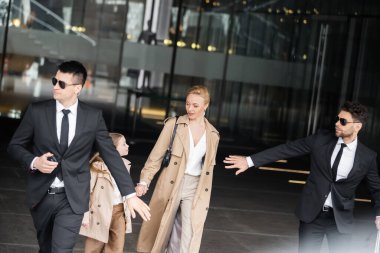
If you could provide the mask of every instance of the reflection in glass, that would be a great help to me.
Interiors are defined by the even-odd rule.
[[[107,123],[111,129],[130,131],[137,137],[149,137],[157,134],[165,117],[183,113],[184,92],[192,85],[204,84],[211,90],[211,103],[207,116],[220,131],[226,140],[243,145],[261,144],[271,145],[304,136],[312,129],[325,128],[331,125],[330,118],[335,115],[339,104],[348,99],[358,99],[367,103],[374,113],[379,106],[374,102],[379,94],[372,84],[376,83],[376,48],[378,24],[376,14],[379,4],[348,2],[344,5],[333,3],[326,4],[322,1],[265,1],[261,2],[253,1],[129,0],[64,1],[52,0],[12,0],[8,37],[4,44],[7,0],[0,0],[0,44],[7,46],[3,53],[2,78],[0,97],[0,117],[18,117],[30,101],[51,97],[50,78],[59,62],[66,59],[75,59],[84,63],[89,72],[89,79],[82,90],[81,99],[96,105],[104,110]],[[368,126],[368,130],[376,129],[379,119],[375,116]],[[176,34],[179,40],[174,44]]]

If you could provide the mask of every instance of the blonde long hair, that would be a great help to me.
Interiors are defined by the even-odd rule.
[[[90,169],[93,171],[101,173],[106,173],[106,172],[99,169],[92,165],[96,162],[103,162],[103,160],[100,156],[99,152],[96,152],[92,158],[90,160]],[[118,143],[119,143],[120,139],[124,137],[122,134],[118,133],[109,133],[109,135],[111,138],[114,146],[117,147]]]

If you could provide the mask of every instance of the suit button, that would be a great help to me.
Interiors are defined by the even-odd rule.
[[[93,214],[93,211],[90,211],[91,214]]]
[[[174,165],[177,165],[177,162],[174,162]]]
[[[101,189],[104,189],[104,186],[101,186]]]
[[[208,211],[208,209],[210,208],[206,207],[206,211]]]
[[[100,203],[98,206],[99,207],[101,207]]]
[[[326,198],[329,196],[327,195],[323,196]]]
[[[206,188],[205,190],[207,193],[208,189],[208,188]]]
[[[174,181],[172,180],[169,182],[172,184],[174,184]]]
[[[98,222],[95,224],[100,225],[100,223]]]
[[[206,175],[209,175],[209,172],[206,172]]]

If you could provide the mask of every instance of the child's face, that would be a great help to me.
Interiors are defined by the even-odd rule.
[[[128,155],[129,151],[129,146],[126,142],[125,138],[123,136],[119,141],[116,147],[117,151],[119,152],[120,156],[124,156]]]

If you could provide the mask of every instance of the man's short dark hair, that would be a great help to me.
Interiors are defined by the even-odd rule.
[[[363,124],[365,124],[367,122],[368,118],[368,111],[366,107],[361,104],[357,102],[346,101],[342,107],[341,106],[341,110],[348,112],[352,115],[353,119],[362,123]]]
[[[85,82],[87,77],[87,73],[86,69],[80,62],[76,61],[67,61],[62,63],[58,66],[58,70],[63,73],[68,73],[73,74],[73,75],[82,79],[81,82],[82,86],[83,86]]]

